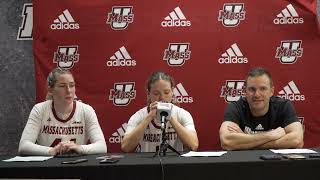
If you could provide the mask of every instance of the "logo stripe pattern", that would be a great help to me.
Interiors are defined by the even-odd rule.
[[[111,56],[110,59],[111,60],[118,60],[127,59],[131,59],[131,57],[124,46],[122,46],[119,51],[116,52],[115,55]]]
[[[127,127],[127,123],[124,123],[124,125],[123,123],[121,127],[117,129],[118,130],[111,135],[113,136],[123,136],[125,133]]]
[[[186,18],[179,7],[177,7],[168,15],[170,16],[165,17],[165,20],[176,20],[180,19],[181,20],[185,20]]]
[[[222,57],[229,57],[227,56],[231,57],[238,56],[243,56],[243,55],[236,43],[235,43],[231,45],[231,48],[227,49],[225,54],[224,52],[222,55]]]
[[[58,23],[62,22],[63,23],[70,22],[74,23],[75,21],[68,10],[67,8],[66,10],[64,10],[62,14],[58,16],[58,18],[54,20],[54,23]]]
[[[175,96],[189,96],[185,89],[180,82],[176,87],[177,88],[174,88],[173,92]]]
[[[295,83],[292,81],[291,81],[283,88],[284,89],[280,91],[279,94],[300,94],[300,92],[297,87]]]
[[[296,17],[300,16],[298,14],[292,5],[293,4],[288,4],[286,8],[282,10],[283,11],[276,16],[280,18],[283,17]]]

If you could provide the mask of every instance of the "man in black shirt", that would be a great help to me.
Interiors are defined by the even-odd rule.
[[[271,75],[268,71],[262,68],[254,68],[247,75],[244,89],[246,96],[235,102],[230,103],[226,109],[224,115],[224,121],[220,128],[220,139],[222,148],[228,150],[255,149],[268,149],[295,148],[299,148],[303,146],[303,128],[296,115],[295,110],[291,102],[288,100],[273,96],[274,88]]]

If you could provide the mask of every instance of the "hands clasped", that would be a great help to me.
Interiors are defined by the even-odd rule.
[[[82,153],[82,149],[81,146],[76,144],[72,141],[64,141],[66,142],[61,142],[51,149],[49,152],[50,155],[64,154],[74,152],[81,154]]]
[[[149,112],[148,116],[152,118],[150,119],[158,119],[160,121],[161,117],[160,119],[161,116],[165,116],[167,120],[171,121],[171,112],[174,105],[172,103],[162,102],[155,101],[155,102],[150,103],[149,108],[148,106]],[[164,113],[164,115],[161,114]]]

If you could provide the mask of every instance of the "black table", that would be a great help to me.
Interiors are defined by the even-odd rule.
[[[123,154],[124,156],[119,162],[112,164],[100,164],[96,158],[103,155],[92,155],[73,158],[53,158],[43,162],[0,162],[0,178],[14,178],[63,179],[110,179],[121,180],[125,179],[136,180],[163,180],[196,180],[201,179],[220,180],[236,180],[240,179],[249,180],[271,180],[275,179],[288,180],[320,180],[320,159],[290,160],[285,159],[279,160],[271,160],[267,161],[259,159],[260,155],[269,154],[274,154],[268,150],[256,150],[254,151],[230,151],[226,154],[220,157],[179,157],[174,154],[169,153],[164,157],[152,157],[154,153],[127,154]],[[87,158],[89,161],[77,164],[62,164],[60,162],[78,158]],[[10,158],[13,156],[0,156],[1,160]]]

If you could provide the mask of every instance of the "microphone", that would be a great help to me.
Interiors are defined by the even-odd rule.
[[[157,107],[157,116],[161,123],[161,129],[164,129],[165,128],[165,124],[168,117],[169,119],[171,115],[171,109],[172,111],[173,104],[169,103],[158,102]]]

